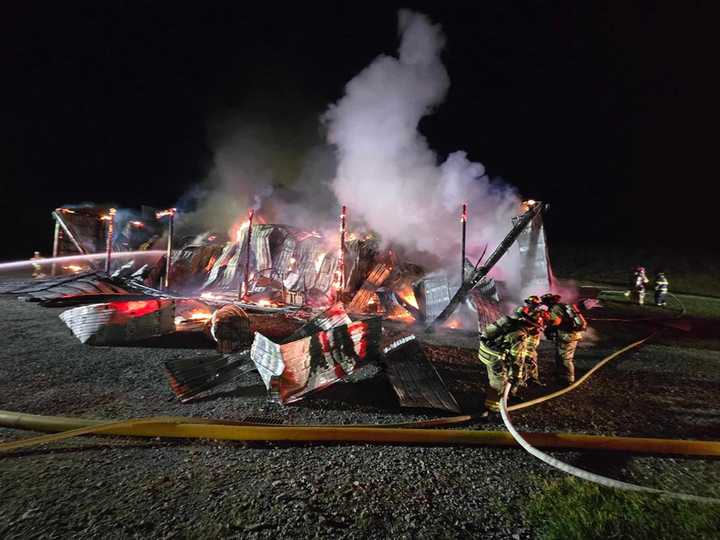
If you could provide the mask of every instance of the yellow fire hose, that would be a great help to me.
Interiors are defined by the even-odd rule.
[[[195,418],[159,417],[113,422],[75,418],[52,417],[0,411],[0,426],[45,431],[62,431],[58,433],[0,444],[0,453],[58,441],[79,435],[98,434],[128,436],[274,442],[350,442],[388,444],[396,443],[466,445],[516,446],[511,434],[507,432],[468,430],[449,430],[371,427],[275,426],[229,424],[218,421]],[[643,453],[708,456],[720,456],[720,442],[627,437],[614,437],[559,433],[524,433],[524,437],[535,446],[545,448],[607,450]]]

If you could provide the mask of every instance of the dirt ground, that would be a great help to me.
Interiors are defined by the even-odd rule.
[[[533,538],[537,536],[525,520],[522,508],[542,480],[563,476],[518,448],[479,448],[384,445],[282,445],[87,437],[0,456],[0,538],[128,537],[359,538],[470,538]],[[207,398],[183,405],[174,400],[161,364],[167,359],[212,354],[211,345],[195,344],[195,348],[147,347],[93,347],[80,344],[58,317],[62,309],[49,309],[0,295],[0,409],[30,413],[112,419],[161,415],[175,415],[238,419],[253,416],[289,424],[320,423],[334,424],[385,423],[441,416],[439,412],[401,410],[383,372],[354,383],[342,383],[291,407],[267,405],[265,389],[256,373],[251,373]],[[720,440],[720,349],[716,324],[690,318],[690,331],[656,323],[596,321],[575,357],[580,375],[609,353],[660,328],[662,332],[646,345],[608,365],[581,388],[553,401],[512,415],[515,426],[526,431],[549,431]],[[631,482],[707,496],[720,481],[720,464],[715,460],[559,451],[551,454],[580,467]],[[420,336],[428,354],[464,411],[470,413],[480,410],[486,377],[476,358],[476,336],[461,331]],[[518,399],[533,397],[558,387],[552,378],[552,344],[541,343],[541,371],[548,386],[527,390]],[[594,318],[639,317],[634,311],[611,302],[592,313]],[[27,432],[0,428],[0,442],[31,435]],[[503,431],[499,417],[467,427]]]

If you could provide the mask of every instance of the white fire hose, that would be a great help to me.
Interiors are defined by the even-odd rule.
[[[642,486],[613,479],[584,470],[559,460],[543,452],[529,444],[514,427],[510,420],[507,408],[507,401],[511,388],[511,384],[507,383],[500,404],[500,410],[502,419],[505,426],[517,443],[529,453],[547,464],[563,472],[603,486],[629,491],[651,493],[688,501],[716,504],[720,504],[720,499],[675,492]]]

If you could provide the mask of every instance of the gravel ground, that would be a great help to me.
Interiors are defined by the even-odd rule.
[[[114,438],[82,438],[0,457],[0,537],[191,537],[303,538],[307,537],[398,538],[532,538],[536,535],[523,520],[522,507],[541,480],[562,476],[519,449],[360,445],[253,445],[207,441],[169,441]],[[432,417],[427,411],[401,411],[382,373],[353,384],[339,384],[313,398],[286,408],[266,404],[264,387],[253,373],[213,397],[184,405],[173,401],[161,363],[167,359],[212,353],[211,348],[127,347],[93,347],[81,345],[57,317],[62,310],[45,308],[0,296],[0,409],[32,413],[105,418],[176,415],[239,419],[249,415],[281,420],[285,423],[385,423]],[[515,425],[526,431],[557,431],[720,440],[720,350],[681,347],[659,341],[629,354],[610,365],[580,389],[554,401],[513,415]],[[720,479],[718,461],[595,453],[553,452],[554,456],[594,471],[646,485],[706,494]],[[476,337],[459,332],[420,337],[429,355],[466,413],[479,410],[486,378],[475,358]],[[576,355],[581,374],[609,352],[651,332],[648,326],[596,323],[593,342],[584,342]],[[549,343],[541,343],[541,363],[549,386],[529,389],[521,397],[532,397],[556,388],[549,373],[553,354]],[[0,442],[31,434],[0,428]],[[498,418],[471,427],[494,430],[503,429]]]

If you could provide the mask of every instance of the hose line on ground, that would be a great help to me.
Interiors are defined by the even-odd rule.
[[[531,444],[515,429],[510,420],[508,412],[507,399],[512,385],[507,384],[500,403],[500,410],[503,422],[515,441],[529,453],[547,464],[566,473],[591,482],[608,487],[629,491],[652,493],[688,501],[720,504],[720,499],[675,492],[642,486],[613,479],[584,470],[559,460],[537,449]]]
[[[160,438],[211,439],[215,440],[298,443],[327,442],[341,442],[393,444],[467,445],[476,446],[517,446],[516,442],[510,433],[494,431],[360,427],[234,425],[196,418],[160,417],[113,422],[75,418],[52,417],[0,411],[0,425],[14,428],[47,431],[62,431],[55,434],[23,439],[0,444],[0,454],[11,451],[59,441],[82,435],[96,434]],[[524,437],[536,447],[562,449],[582,449],[657,454],[709,456],[720,456],[720,442],[627,437],[614,437],[561,433],[525,433]]]

